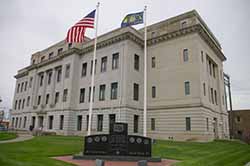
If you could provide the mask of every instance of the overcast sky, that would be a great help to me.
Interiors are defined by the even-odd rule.
[[[249,51],[250,47],[250,0],[155,0],[125,0],[121,1],[115,0],[101,0],[98,34],[103,34],[119,27],[123,18],[127,13],[140,11],[144,9],[144,5],[148,5],[148,24],[152,24],[177,15],[194,9],[197,10],[221,44],[227,60],[224,64],[224,71],[231,76],[233,103],[233,109],[239,109],[250,108],[250,68],[249,70],[250,55]],[[15,80],[13,76],[17,73],[17,70],[29,65],[31,54],[44,49],[65,38],[68,28],[95,8],[97,0],[75,0],[71,1],[67,0],[44,0],[40,1],[30,0],[1,0],[0,5],[0,80],[0,95],[3,100],[0,107],[11,108],[15,85]],[[93,38],[94,34],[93,30],[87,30],[87,35]],[[141,25],[134,27],[141,28]]]

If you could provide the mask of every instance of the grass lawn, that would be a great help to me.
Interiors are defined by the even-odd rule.
[[[157,141],[157,143],[153,149],[153,154],[160,156],[163,158],[174,159],[184,161],[175,165],[182,166],[244,166],[248,162],[250,162],[250,145],[244,144],[240,142],[234,141],[217,141],[206,143],[179,142],[161,141]]]
[[[17,137],[17,134],[15,133],[10,133],[2,131],[0,131],[0,141],[6,140],[13,139]]]
[[[176,165],[181,166],[242,166],[250,160],[250,145],[243,144],[239,142],[222,141],[218,141],[207,143],[174,142],[166,141],[157,141],[153,148],[153,156],[160,156],[164,158],[181,160],[181,162]],[[27,141],[18,143],[0,144],[0,165],[7,166],[42,166],[46,165],[51,166],[65,166],[69,164],[54,160],[48,157],[56,156],[72,154],[80,152],[82,149],[83,138],[81,137],[48,136],[44,136],[40,137],[35,137],[34,139]]]

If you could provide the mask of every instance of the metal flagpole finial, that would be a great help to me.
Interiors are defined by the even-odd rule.
[[[147,6],[145,4],[144,9],[145,12],[147,10]]]
[[[97,5],[98,8],[100,6],[100,2],[98,2]]]

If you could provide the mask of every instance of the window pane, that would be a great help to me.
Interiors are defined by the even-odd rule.
[[[183,52],[183,56],[184,62],[188,61],[188,49],[184,49]]]
[[[153,69],[154,67],[155,69],[155,57],[152,57],[152,65],[151,63]]]
[[[115,83],[111,83],[111,100],[117,99],[118,83],[116,81]]]
[[[115,53],[114,55],[113,53],[112,60],[112,69],[117,69],[119,65],[119,53]]]
[[[186,117],[186,131],[190,131],[191,129],[191,118],[190,117]]]
[[[134,115],[134,133],[138,133],[139,117],[138,115]]]
[[[134,57],[134,68],[135,70],[139,70],[139,56],[135,54]]]
[[[134,92],[133,99],[136,101],[140,100],[139,99],[139,85],[135,83],[134,84]]]
[[[97,131],[102,131],[103,129],[103,115],[97,115],[97,121],[98,119],[97,126]]]
[[[82,66],[82,71],[81,76],[83,76],[81,77],[86,76],[87,72],[87,63],[83,63]]]
[[[185,95],[190,95],[190,84],[187,80],[187,82],[185,82]]]

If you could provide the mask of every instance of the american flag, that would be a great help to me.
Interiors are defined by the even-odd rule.
[[[66,41],[69,43],[80,43],[84,41],[84,36],[86,28],[94,28],[94,26],[95,14],[96,10],[94,10],[91,12],[86,16],[82,19],[69,29],[67,34]]]

